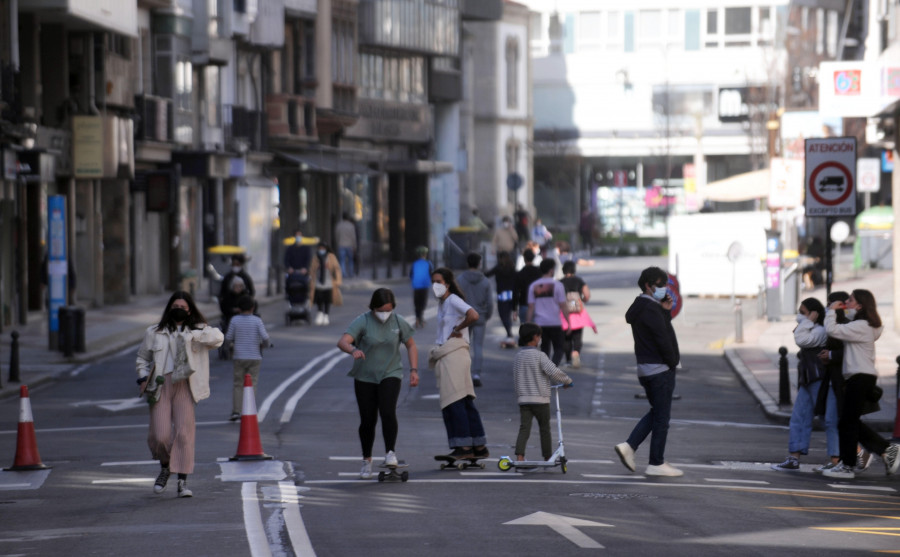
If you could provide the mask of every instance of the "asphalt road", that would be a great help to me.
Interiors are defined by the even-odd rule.
[[[197,407],[197,469],[190,479],[195,498],[176,499],[173,485],[161,496],[150,489],[158,469],[146,450],[146,408],[135,396],[133,349],[98,362],[31,393],[39,450],[50,471],[0,473],[0,555],[312,555],[327,556],[608,554],[613,555],[814,555],[894,550],[900,507],[896,479],[883,476],[880,463],[852,483],[832,482],[811,472],[811,465],[826,462],[823,434],[817,431],[804,471],[792,474],[771,471],[768,465],[783,460],[787,442],[787,428],[769,423],[723,359],[719,341],[727,335],[730,317],[728,300],[691,299],[675,323],[683,351],[666,459],[686,472],[682,479],[645,478],[646,446],[637,451],[638,473],[628,473],[612,451],[648,408],[636,379],[630,332],[621,316],[637,292],[635,281],[642,266],[664,263],[658,258],[602,260],[582,273],[594,292],[589,307],[600,333],[585,332],[584,366],[570,372],[576,386],[561,393],[567,474],[558,467],[530,474],[498,470],[495,460],[511,453],[519,422],[511,375],[512,350],[498,348],[502,329],[496,316],[489,324],[482,386],[476,402],[486,427],[491,455],[485,469],[440,470],[432,456],[448,451],[433,374],[423,370],[421,387],[401,392],[398,455],[409,463],[409,482],[359,481],[358,419],[347,357],[332,350],[346,323],[366,309],[370,292],[347,292],[345,306],[335,309],[328,327],[285,326],[280,303],[262,309],[275,346],[265,353],[257,401],[262,445],[273,461],[229,463],[237,448],[239,424],[229,422],[232,363],[212,358],[212,397]],[[0,442],[9,447],[16,435],[17,405],[0,406]],[[402,315],[411,315],[411,296],[406,285],[395,286]],[[423,356],[434,336],[432,301],[430,325],[416,335]],[[537,431],[532,431],[528,456],[539,455]],[[376,462],[383,451],[380,435],[376,440]]]

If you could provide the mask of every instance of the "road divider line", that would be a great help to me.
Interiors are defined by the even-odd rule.
[[[122,478],[116,479],[98,480],[94,480],[90,483],[97,485],[110,484],[121,484],[144,483],[152,483],[155,479],[151,477],[152,478]]]
[[[143,465],[158,465],[158,460],[142,460],[140,461],[121,461],[107,462],[101,463],[101,466],[120,466]]]
[[[257,414],[258,422],[262,422],[267,415],[269,410],[276,399],[294,382],[313,369],[322,360],[332,357],[340,352],[339,348],[334,348],[311,360],[302,368],[297,371],[290,377],[282,382],[267,396],[258,410]]]
[[[329,372],[339,361],[348,356],[345,352],[340,355],[335,357],[319,371],[315,375],[308,379],[288,401],[282,414],[280,421],[282,424],[290,422],[293,414],[299,401],[314,384],[323,376]]]
[[[241,497],[242,495],[244,521],[245,529],[252,557],[271,557],[272,555],[263,525],[261,513],[259,507],[258,497],[256,492],[257,482],[247,482],[242,484]]]
[[[284,522],[294,551],[294,555],[305,557],[315,557],[315,553],[310,540],[299,509],[297,486],[290,482],[282,481],[278,483],[281,494],[281,499],[284,504],[283,513]]]

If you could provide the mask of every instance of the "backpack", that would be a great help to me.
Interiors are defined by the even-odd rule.
[[[566,296],[569,313],[580,313],[583,309],[583,303],[580,292],[567,292]]]

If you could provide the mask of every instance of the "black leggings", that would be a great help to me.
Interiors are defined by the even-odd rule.
[[[379,383],[371,383],[354,380],[354,387],[361,421],[358,430],[364,459],[371,458],[375,438],[377,421],[380,413],[382,424],[382,433],[385,445],[385,452],[394,450],[398,432],[398,422],[396,416],[397,403],[402,385],[402,380],[398,378],[388,378]]]
[[[845,383],[844,402],[840,415],[838,427],[841,459],[844,464],[851,467],[855,465],[857,456],[857,443],[861,445],[873,454],[882,455],[890,444],[867,424],[859,420],[868,394],[876,384],[878,378],[874,375],[865,373],[855,373]]]
[[[414,303],[414,308],[416,319],[419,321],[424,321],[424,314],[427,304],[429,289],[413,289]]]

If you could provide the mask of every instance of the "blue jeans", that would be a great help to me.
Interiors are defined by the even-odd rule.
[[[485,336],[486,326],[474,324],[469,326],[471,358],[471,373],[473,378],[480,377],[483,364],[483,347]]]
[[[447,432],[449,445],[451,449],[459,447],[469,447],[486,445],[486,437],[480,415],[474,404],[472,397],[467,396],[442,409],[442,414]]]
[[[648,435],[652,434],[650,446],[649,465],[660,465],[665,462],[664,456],[671,411],[672,398],[676,381],[676,372],[674,368],[668,371],[645,377],[638,378],[645,391],[649,403],[651,407],[650,411],[642,417],[631,433],[627,442],[635,451]]]
[[[525,305],[520,305],[518,309],[519,319],[519,325],[526,323],[528,307],[526,303]]]
[[[353,248],[347,247],[338,247],[338,255],[343,278],[352,278],[354,275],[354,259]]]
[[[816,381],[809,385],[798,387],[797,397],[794,404],[789,424],[789,445],[788,449],[790,453],[808,454],[809,447],[812,430],[815,407],[822,381]],[[840,455],[838,428],[838,413],[836,405],[836,399],[833,389],[829,387],[827,395],[825,418],[825,430],[828,455],[836,457]]]

